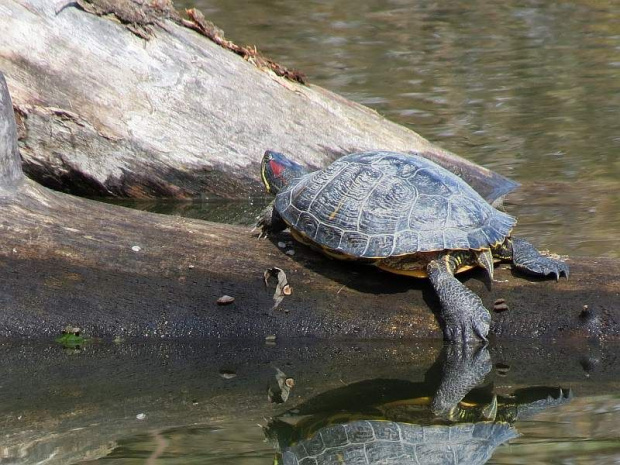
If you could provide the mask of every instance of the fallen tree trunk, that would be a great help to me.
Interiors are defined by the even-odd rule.
[[[437,308],[436,298],[427,282],[395,277],[371,268],[330,260],[292,242],[286,232],[270,240],[259,240],[247,228],[159,215],[106,205],[48,190],[23,177],[16,141],[16,130],[6,85],[0,74],[0,309],[0,337],[53,337],[67,325],[79,326],[89,336],[173,338],[194,337],[314,337],[415,338],[442,337],[432,310]],[[612,260],[581,259],[571,264],[571,281],[526,281],[514,278],[505,267],[497,271],[493,291],[485,291],[481,280],[469,279],[469,284],[491,308],[495,299],[504,298],[511,310],[494,315],[492,332],[502,338],[574,336],[615,337],[620,333],[620,310],[617,305],[620,288],[620,262]],[[275,266],[285,270],[293,292],[274,310],[273,289],[266,290],[262,273]],[[233,305],[219,306],[216,299],[226,294],[235,298]]]
[[[320,167],[347,152],[368,149],[417,151],[461,175],[489,201],[495,200],[517,184],[439,148],[408,129],[388,121],[375,112],[318,87],[290,80],[298,76],[262,58],[252,49],[243,49],[223,39],[221,32],[194,12],[184,21],[168,1],[151,2],[95,0],[58,1],[40,0],[5,0],[0,7],[0,68],[7,76],[18,116],[21,152],[27,175],[43,185],[81,195],[187,198],[207,194],[235,197],[263,191],[258,169],[262,153],[267,149],[282,151],[311,166]]]
[[[297,244],[286,248],[296,253],[290,258],[276,244],[291,239],[284,234],[272,241],[256,239],[247,228],[169,217],[118,208],[52,193],[28,182],[11,202],[0,201],[3,239],[0,266],[2,317],[0,321],[0,337],[51,337],[68,324],[79,326],[89,336],[177,338],[188,337],[292,337],[439,338],[442,334],[431,310],[439,308],[433,292],[427,282],[397,277],[373,269],[332,261]],[[551,281],[522,280],[504,267],[498,268],[492,291],[485,290],[482,275],[471,275],[466,284],[479,294],[490,309],[496,299],[505,298],[509,311],[494,314],[492,332],[500,337],[569,337],[573,335],[617,337],[620,332],[618,294],[620,287],[620,264],[612,259],[581,259],[571,262],[571,280]],[[266,289],[263,280],[264,270],[276,266],[284,270],[294,291],[274,310],[273,288]],[[236,298],[231,306],[219,306],[215,301],[224,294]]]

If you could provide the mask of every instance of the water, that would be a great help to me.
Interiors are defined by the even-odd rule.
[[[487,464],[505,465],[520,464],[601,464],[617,464],[620,460],[620,433],[618,425],[620,421],[620,396],[596,396],[574,400],[566,406],[555,408],[553,412],[541,414],[533,420],[517,422],[515,428],[521,436],[497,448]],[[151,432],[123,440],[107,457],[98,460],[84,463],[104,465],[163,464],[169,465],[214,464],[265,465],[272,464],[275,455],[273,447],[264,440],[265,436],[261,428],[242,422],[230,422],[208,427],[198,426]]]
[[[620,257],[620,30],[620,2],[559,2],[511,0],[501,2],[407,1],[308,0],[300,3],[283,0],[184,0],[178,6],[197,7],[226,32],[226,37],[240,44],[257,45],[261,51],[285,65],[305,72],[311,83],[320,85],[368,106],[454,152],[521,182],[524,186],[508,200],[508,210],[519,217],[518,234],[560,254]]]
[[[487,347],[444,347],[438,342],[295,340],[268,344],[243,341],[103,344],[95,341],[80,348],[30,343],[0,345],[4,376],[0,382],[0,464],[30,464],[135,465],[220,464],[269,465],[278,454],[290,455],[290,448],[319,434],[326,441],[335,438],[335,429],[345,429],[358,443],[363,441],[363,427],[392,427],[410,443],[423,463],[449,463],[437,459],[448,450],[456,454],[478,451],[478,462],[471,458],[460,463],[521,464],[612,464],[620,462],[620,412],[618,346],[580,342],[520,345],[515,343]],[[407,441],[398,439],[391,444],[405,448]],[[287,397],[280,386],[291,386]],[[367,451],[377,442],[371,437]],[[318,462],[336,465],[339,461]],[[373,454],[386,451],[375,448]]]

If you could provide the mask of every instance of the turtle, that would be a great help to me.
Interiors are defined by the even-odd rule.
[[[295,239],[331,257],[368,263],[392,273],[429,279],[439,298],[444,337],[449,342],[487,340],[491,318],[481,299],[453,276],[475,267],[483,267],[492,283],[495,261],[511,261],[517,270],[539,276],[569,277],[569,266],[561,260],[542,255],[531,243],[511,235],[517,219],[491,205],[460,177],[419,154],[387,151],[369,151],[347,154],[323,169],[312,171],[276,151],[266,150],[261,163],[261,177],[267,191],[276,198],[259,216],[257,224],[261,237],[288,229]]]

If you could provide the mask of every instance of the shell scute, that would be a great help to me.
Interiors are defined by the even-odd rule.
[[[376,184],[370,193],[367,199],[361,207],[361,212],[358,226],[360,231],[363,231],[369,234],[394,234],[401,223],[400,219],[406,217],[415,193],[403,181],[398,178],[386,178],[384,177],[380,183]]]
[[[439,196],[421,195],[414,209],[410,212],[408,225],[409,229],[419,231],[434,231],[441,230],[445,227],[446,219],[448,215],[448,199]]]
[[[339,248],[343,232],[341,229],[336,228],[324,224],[320,224],[314,238],[315,241],[325,247],[335,250]]]
[[[306,212],[302,212],[299,217],[298,221],[295,225],[295,228],[300,231],[305,235],[314,240],[319,227],[319,221],[310,214]]]
[[[362,256],[370,258],[373,257],[386,257],[392,255],[394,244],[394,235],[382,235],[378,236],[370,236],[368,247]]]
[[[458,193],[458,189],[454,186],[451,187],[448,183],[444,182],[444,176],[443,176],[435,170],[430,168],[421,168],[415,172],[415,174],[408,179],[408,182],[416,188],[419,194],[441,196],[446,197]]]
[[[300,215],[302,214],[302,212],[298,207],[294,205],[289,203],[286,207],[285,205],[282,210],[288,219],[290,224],[295,225],[298,223]],[[277,205],[276,203],[276,207],[277,209]]]
[[[446,228],[444,232],[444,239],[447,246],[448,244],[450,249],[469,249],[470,245],[467,233],[459,229],[453,228]]]
[[[381,179],[382,175],[381,171],[358,164],[352,164],[345,169],[342,174],[343,178],[341,183],[344,184],[339,190],[343,195],[355,201],[362,202],[367,196],[369,192],[369,186],[373,186]]]
[[[396,234],[396,243],[393,255],[401,255],[411,253],[418,250],[419,235],[417,232],[407,229],[402,231],[401,231]]]
[[[365,250],[367,250],[369,239],[367,235],[352,231],[348,231],[343,234],[341,242],[341,250],[345,251],[351,255],[358,256],[362,256]]]
[[[445,239],[442,228],[438,230],[428,230],[420,233],[419,238],[418,245],[418,249],[422,251],[437,250],[441,250],[445,249]]]

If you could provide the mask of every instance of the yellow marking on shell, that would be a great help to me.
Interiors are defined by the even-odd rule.
[[[310,245],[304,234],[296,230],[290,225],[290,232],[293,237],[293,238],[302,243],[308,245]]]
[[[405,270],[391,267],[380,260],[374,264],[379,268],[385,271],[396,274],[418,278],[424,278],[429,277],[425,268],[416,269],[412,270]]]
[[[401,269],[390,265],[389,262],[385,262],[381,260],[379,260],[374,263],[378,268],[391,273],[407,276],[417,278],[427,278],[428,274],[425,266],[415,269]],[[460,273],[477,267],[476,263],[469,265],[459,265],[454,273]],[[447,265],[449,259],[447,255],[442,258]],[[459,261],[462,263],[462,260]]]
[[[459,402],[459,405],[464,408],[473,408],[478,406],[481,404],[472,402],[464,401],[463,400]]]
[[[334,210],[329,216],[329,219],[332,220],[335,218],[339,210],[344,202],[346,198],[346,197],[343,196]]]

